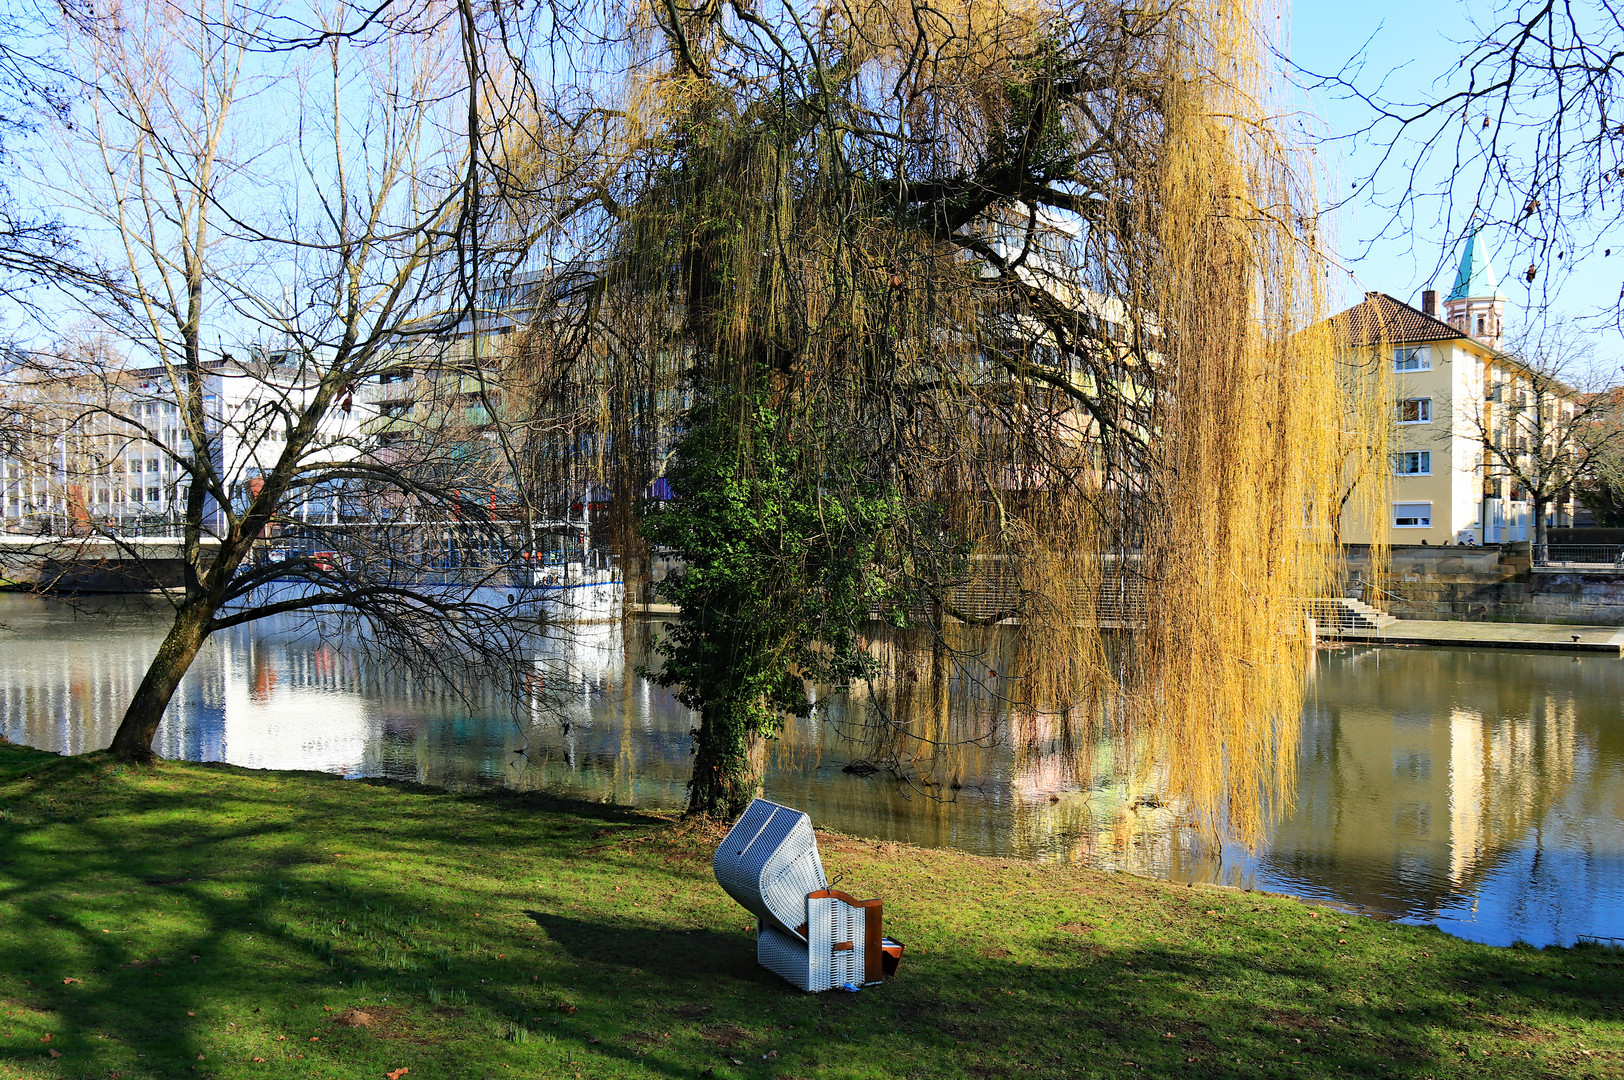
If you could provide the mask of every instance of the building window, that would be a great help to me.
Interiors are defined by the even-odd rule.
[[[142,501],[142,489],[138,488],[131,488],[129,493],[130,497],[130,501],[137,502]]]
[[[1411,398],[1401,400],[1398,405],[1398,422],[1402,424],[1429,423],[1432,419],[1431,398]]]
[[[1394,474],[1398,476],[1420,476],[1431,475],[1431,458],[1430,451],[1409,451],[1394,454]]]
[[[1398,372],[1406,372],[1431,370],[1431,351],[1429,346],[1401,346],[1394,349],[1393,356],[1393,371]]]
[[[1431,502],[1423,503],[1395,503],[1393,524],[1395,528],[1430,528],[1432,523],[1431,516]]]
[[[159,489],[155,487],[147,488],[147,501],[152,502],[156,502],[160,501],[160,496]]]

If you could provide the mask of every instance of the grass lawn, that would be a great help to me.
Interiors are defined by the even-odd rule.
[[[442,1078],[789,1077],[1624,1076],[1624,951],[1497,949],[1286,900],[825,835],[821,851],[844,891],[886,899],[887,930],[909,946],[899,977],[860,994],[803,995],[755,965],[748,917],[713,884],[708,860],[718,834],[623,809],[508,794],[462,796],[400,785],[177,763],[130,770],[99,755],[69,759],[0,744],[0,1078],[321,1077],[415,1080]]]

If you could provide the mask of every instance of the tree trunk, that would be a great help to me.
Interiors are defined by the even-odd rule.
[[[1531,497],[1534,520],[1534,533],[1532,553],[1532,563],[1536,566],[1546,565],[1548,561],[1548,538],[1546,522],[1546,514],[1547,500],[1535,493]]]
[[[749,710],[720,708],[702,712],[695,748],[696,756],[689,784],[688,815],[728,822],[734,821],[763,790],[766,761],[767,738],[748,730],[746,718]]]
[[[151,745],[164,713],[179,683],[193,661],[208,633],[207,628],[212,619],[213,608],[205,603],[190,602],[184,605],[132,698],[109,749],[119,759],[131,762],[148,762],[156,758]]]

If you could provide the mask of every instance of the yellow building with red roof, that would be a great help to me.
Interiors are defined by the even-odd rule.
[[[1390,438],[1391,495],[1386,501],[1385,521],[1345,520],[1340,534],[1346,543],[1370,543],[1381,526],[1393,544],[1502,543],[1532,539],[1531,504],[1514,479],[1493,464],[1484,441],[1526,438],[1520,418],[1529,401],[1527,368],[1502,351],[1506,297],[1499,290],[1492,267],[1474,231],[1467,243],[1453,287],[1439,316],[1435,291],[1423,291],[1420,309],[1381,292],[1368,292],[1361,303],[1331,317],[1340,349],[1365,353],[1370,365],[1385,365],[1393,380],[1394,417]],[[1550,525],[1570,525],[1575,507],[1570,496],[1547,511]]]

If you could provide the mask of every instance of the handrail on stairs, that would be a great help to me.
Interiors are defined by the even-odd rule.
[[[1402,602],[1404,598],[1400,595],[1387,590],[1376,588],[1373,583],[1364,580],[1356,577],[1354,580],[1354,584],[1368,588],[1373,595],[1378,595],[1387,600]]]

